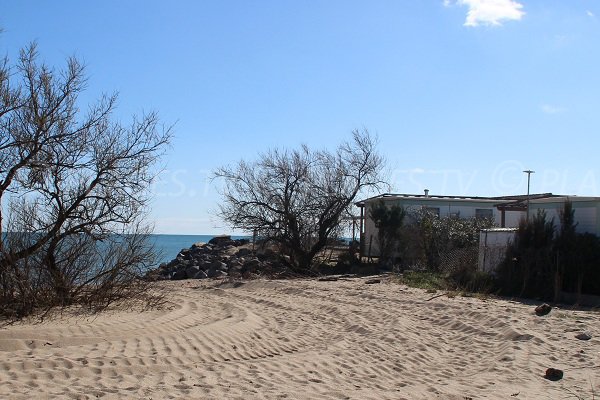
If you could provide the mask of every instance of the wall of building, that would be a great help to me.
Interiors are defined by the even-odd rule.
[[[500,224],[500,213],[494,206],[498,201],[468,201],[462,200],[426,198],[412,199],[414,198],[384,198],[383,201],[389,207],[396,205],[402,206],[409,214],[404,222],[410,222],[410,214],[418,211],[425,207],[439,210],[440,217],[445,217],[454,215],[460,218],[472,218],[476,216],[478,210],[490,210],[496,223]],[[363,255],[377,257],[379,254],[379,250],[377,236],[377,230],[373,222],[370,217],[370,211],[372,206],[376,205],[378,200],[367,202],[365,209],[364,234],[363,235]]]
[[[590,200],[579,201],[576,199],[571,199],[573,205],[575,222],[577,223],[576,231],[579,233],[591,233],[596,235],[600,235],[600,227],[598,217],[600,214],[600,201],[588,201]],[[530,204],[530,215],[534,215],[539,209],[545,210],[548,219],[554,218],[554,223],[557,230],[560,229],[560,214],[564,206],[564,201],[556,202],[546,202],[538,202]]]
[[[521,220],[525,219],[526,217],[526,212],[522,211],[506,211],[505,214],[505,227],[507,228],[511,228],[518,227]],[[500,221],[498,218],[497,222],[500,223]]]
[[[498,229],[487,229],[480,232],[478,260],[478,269],[484,272],[493,273],[503,260],[504,260],[507,249],[514,239],[516,232],[516,228],[500,228]]]
[[[403,207],[408,211],[416,211],[424,207],[435,209],[439,209],[439,215],[442,217],[454,215],[458,215],[461,218],[467,218],[476,217],[476,209],[484,209],[491,210],[494,218],[499,218],[499,213],[494,206],[495,202],[472,202],[452,200],[434,199],[420,198],[422,199],[397,199],[387,202],[389,204],[397,204]]]

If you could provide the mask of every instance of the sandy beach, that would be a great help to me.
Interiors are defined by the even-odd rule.
[[[252,281],[239,284],[199,281],[159,282],[170,290],[168,307],[152,311],[110,311],[95,317],[56,316],[41,323],[23,322],[0,328],[0,398],[30,399],[37,398],[254,399],[534,399],[592,398],[593,390],[600,394],[600,312],[554,308],[548,316],[536,317],[533,304],[505,300],[442,296],[428,301],[436,294],[398,284],[383,276],[381,283],[365,284],[366,278],[348,278],[329,283],[315,280]],[[542,377],[548,366],[563,369],[565,378],[554,383]],[[591,340],[578,340],[574,335],[585,330],[593,335]]]

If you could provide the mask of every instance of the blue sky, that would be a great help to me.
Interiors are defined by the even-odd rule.
[[[520,171],[532,168],[531,191],[600,196],[600,131],[600,3],[596,0],[427,0],[353,1],[349,0],[195,1],[0,1],[0,52],[15,60],[19,49],[35,39],[45,62],[60,69],[71,54],[85,61],[90,83],[81,103],[89,103],[104,93],[120,92],[117,118],[127,121],[132,114],[155,109],[166,124],[175,123],[175,140],[165,160],[166,167],[155,187],[152,214],[157,232],[209,234],[231,231],[215,214],[219,200],[217,184],[208,178],[215,167],[254,157],[268,147],[295,147],[303,143],[318,148],[332,148],[350,136],[351,129],[366,128],[379,136],[380,149],[389,163],[389,178],[394,192],[419,193],[427,187],[431,194],[464,195],[500,195],[526,192],[526,175]]]

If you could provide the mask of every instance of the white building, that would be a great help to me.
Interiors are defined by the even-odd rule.
[[[555,225],[559,228],[560,222],[559,216],[566,200],[571,200],[575,212],[574,217],[577,224],[577,232],[587,232],[600,235],[600,197],[588,197],[557,195],[550,193],[493,197],[461,196],[439,196],[431,195],[426,191],[423,195],[411,194],[383,194],[355,203],[360,209],[360,233],[361,255],[367,255],[367,249],[371,248],[371,255],[377,255],[375,240],[377,233],[376,227],[370,217],[370,208],[382,199],[387,206],[397,205],[401,206],[408,212],[426,209],[437,214],[442,217],[449,216],[455,216],[459,218],[492,218],[501,228],[513,228],[518,227],[520,221],[526,217],[528,206],[530,215],[535,215],[539,209],[545,210],[548,218],[554,218]]]

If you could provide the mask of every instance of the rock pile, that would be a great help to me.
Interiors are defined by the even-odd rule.
[[[208,243],[197,243],[186,249],[182,249],[176,257],[168,263],[163,263],[156,269],[147,274],[147,279],[161,280],[203,279],[210,278],[234,277],[251,278],[264,272],[272,272],[276,271],[280,273],[288,270],[286,259],[271,249],[260,248],[255,252],[247,239],[240,239],[234,240],[227,236],[213,237]]]

